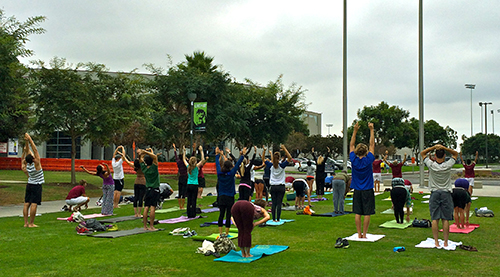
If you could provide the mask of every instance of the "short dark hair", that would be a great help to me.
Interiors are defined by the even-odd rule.
[[[153,158],[151,156],[147,155],[144,157],[144,161],[147,166],[148,166],[152,165],[153,161]]]
[[[437,158],[441,158],[440,159],[444,157],[445,155],[445,150],[443,149],[437,149],[435,152]]]
[[[228,160],[226,160],[226,162],[225,160],[221,169],[222,172],[227,172],[231,171],[231,170],[234,166],[232,162]]]
[[[29,164],[33,163],[34,159],[34,157],[30,154],[29,154],[25,157],[25,161]]]

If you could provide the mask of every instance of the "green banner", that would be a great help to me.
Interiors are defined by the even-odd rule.
[[[194,130],[197,131],[206,131],[206,127],[207,107],[207,102],[195,102],[194,105],[193,118]]]

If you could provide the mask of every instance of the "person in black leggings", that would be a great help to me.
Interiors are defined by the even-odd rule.
[[[407,216],[406,219],[409,223],[409,207],[411,204],[411,197],[409,193],[404,184],[404,179],[400,178],[393,178],[392,181],[392,189],[390,194],[393,205],[394,213],[396,220],[396,222],[400,224],[404,223],[403,219],[404,217],[404,211],[403,209],[406,203]]]
[[[231,222],[231,209],[234,203],[234,195],[236,194],[235,185],[235,175],[243,160],[244,156],[246,152],[246,147],[240,152],[240,156],[234,167],[232,162],[226,159],[221,166],[220,161],[221,156],[223,156],[223,151],[217,147],[215,151],[216,155],[215,159],[216,165],[217,174],[218,182],[218,204],[220,212],[218,220],[219,233],[222,235],[223,231],[223,226],[227,227],[226,228],[226,235],[228,235]],[[224,215],[226,215],[226,221],[224,225]]]

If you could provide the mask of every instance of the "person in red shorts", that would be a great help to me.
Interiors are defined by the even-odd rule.
[[[375,161],[372,163],[373,171],[374,186],[375,192],[379,192],[380,190],[380,183],[382,179],[381,176],[381,163],[383,162],[379,157],[379,155],[375,155]]]

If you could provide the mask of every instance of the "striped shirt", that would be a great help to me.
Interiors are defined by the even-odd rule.
[[[28,181],[29,184],[43,184],[44,182],[44,178],[43,169],[37,170],[36,169],[34,163],[30,163],[32,164],[27,164],[26,169],[28,173],[29,176]]]

